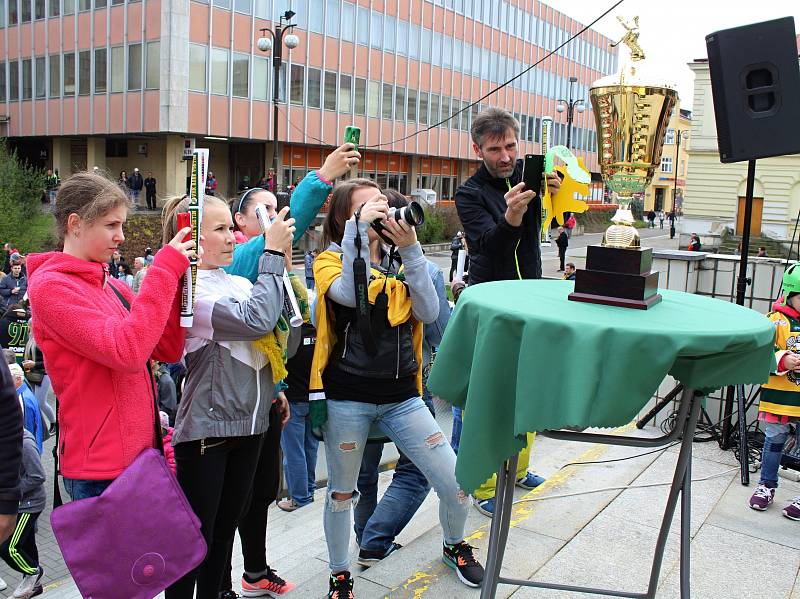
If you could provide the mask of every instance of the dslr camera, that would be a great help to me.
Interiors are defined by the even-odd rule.
[[[424,224],[424,211],[421,205],[415,201],[410,201],[407,206],[400,208],[389,207],[389,217],[397,221],[404,221],[414,227],[418,227]],[[390,238],[385,235],[385,228],[382,219],[377,219],[371,222],[371,226],[382,240],[392,246],[394,243]]]

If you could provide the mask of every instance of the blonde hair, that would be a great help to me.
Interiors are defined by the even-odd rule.
[[[183,212],[187,212],[189,207],[189,198],[186,194],[182,196],[174,196],[166,200],[162,212],[162,245],[166,245],[174,238],[177,233],[177,214]],[[218,203],[227,209],[229,204],[222,198],[214,196],[205,196],[204,201],[205,206],[209,201]]]
[[[71,214],[76,214],[83,220],[90,224],[106,214],[111,210],[119,206],[125,206],[126,210],[131,208],[132,202],[118,184],[99,173],[82,171],[72,175],[63,182],[57,192],[54,211],[58,237],[62,244],[67,234],[68,220]]]

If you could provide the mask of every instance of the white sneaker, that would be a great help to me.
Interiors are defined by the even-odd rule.
[[[42,594],[43,590],[41,584],[41,580],[44,574],[43,568],[40,566],[37,574],[31,575],[25,575],[20,583],[12,595],[13,599],[29,599],[32,597]]]
[[[4,579],[0,578],[0,591],[2,591],[6,589],[8,585],[7,584]]]

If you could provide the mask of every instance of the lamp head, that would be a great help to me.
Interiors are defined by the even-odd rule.
[[[258,49],[263,52],[267,52],[271,51],[273,44],[271,39],[267,37],[262,37],[258,39],[257,44]]]
[[[564,104],[563,103],[559,103],[556,108],[556,111],[560,113],[563,113],[565,110]]]
[[[293,10],[288,10],[284,13],[283,17],[286,22],[291,21],[291,20],[296,14]]]
[[[289,49],[293,49],[299,46],[300,40],[298,36],[294,34],[288,34],[285,38],[285,44]]]
[[[585,111],[585,107],[583,103],[579,103],[576,107],[577,112],[582,113]]]

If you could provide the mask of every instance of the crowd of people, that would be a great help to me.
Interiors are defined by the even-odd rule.
[[[426,379],[452,310],[442,270],[424,255],[413,226],[390,217],[390,209],[406,206],[406,198],[367,179],[340,179],[362,158],[351,143],[331,152],[323,166],[295,184],[289,207],[278,210],[273,171],[226,202],[216,195],[216,178],[208,172],[199,246],[177,227],[177,215],[188,210],[187,196],[169,198],[164,205],[161,247],[127,262],[121,252],[127,215],[148,182],[137,170],[114,181],[97,172],[79,172],[58,183],[54,211],[61,250],[25,256],[7,243],[0,290],[6,309],[0,331],[20,332],[21,337],[4,341],[10,366],[0,373],[0,557],[24,577],[13,597],[23,599],[39,594],[46,578],[35,545],[36,520],[44,509],[44,475],[40,460],[44,440],[56,434],[58,465],[68,495],[74,502],[101,495],[148,448],[164,446],[164,456],[199,523],[207,551],[202,563],[165,589],[166,599],[232,599],[240,588],[247,597],[286,595],[296,585],[278,574],[268,558],[268,506],[295,513],[315,500],[318,443],[324,444],[328,473],[322,517],[330,569],[328,599],[354,599],[356,592],[351,566],[350,535],[355,532],[358,564],[368,568],[403,548],[395,540],[433,488],[438,497],[443,561],[467,587],[480,587],[485,573],[475,550],[464,538],[470,502],[486,516],[494,515],[494,476],[467,498],[458,485],[454,471],[464,413],[455,409],[450,444],[437,421]],[[537,191],[525,189],[518,152],[519,122],[506,111],[489,107],[472,120],[471,135],[481,166],[456,192],[456,209],[463,229],[453,239],[450,290],[456,303],[467,284],[542,277],[540,210],[528,209]],[[304,278],[292,275],[292,249],[328,200],[320,249],[306,253]],[[199,260],[192,325],[180,326],[182,279],[193,258]],[[394,441],[400,454],[390,486],[378,499],[378,470],[385,443]],[[515,484],[527,490],[541,485],[545,479],[530,468],[533,434],[521,454]],[[555,236],[564,279],[574,279],[575,265],[564,260],[575,216]],[[238,529],[245,569],[234,585],[230,563]],[[291,324],[284,307],[288,285],[298,302],[302,324]],[[261,205],[271,221],[264,232],[255,211]],[[553,194],[560,188],[560,178],[548,174],[546,183]],[[460,252],[468,252],[467,279],[459,267]],[[288,495],[278,497],[283,472]],[[47,400],[56,395],[57,415]]]

